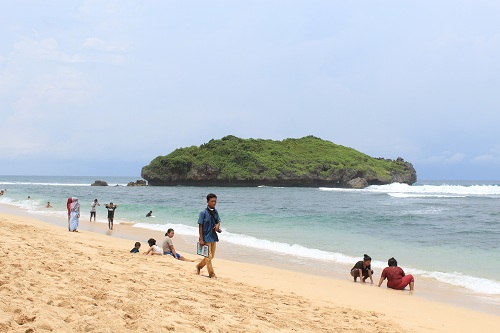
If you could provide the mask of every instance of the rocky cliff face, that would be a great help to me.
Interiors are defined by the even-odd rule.
[[[307,137],[299,139],[288,139],[281,142],[266,140],[241,139],[234,137],[226,137],[220,140],[214,140],[201,146],[178,149],[169,155],[158,157],[142,169],[141,176],[152,186],[173,186],[177,185],[200,186],[255,186],[262,185],[277,186],[363,188],[370,185],[378,185],[396,182],[412,184],[417,180],[416,172],[411,163],[404,161],[401,157],[394,160],[380,158],[375,159],[349,148],[340,146],[314,137]]]
[[[417,177],[416,172],[411,163],[406,162],[399,157],[395,162],[404,166],[405,172],[397,171],[391,172],[389,177],[379,177],[373,171],[362,172],[350,169],[329,170],[328,176],[321,175],[320,170],[300,175],[290,172],[284,172],[278,175],[274,178],[253,179],[243,178],[236,178],[229,180],[222,179],[221,174],[221,169],[213,166],[207,165],[191,169],[187,174],[183,172],[179,172],[175,170],[165,173],[165,177],[161,179],[148,176],[147,170],[143,169],[141,175],[152,186],[175,186],[179,185],[192,186],[257,186],[261,185],[276,186],[303,187],[319,187],[364,188],[370,185],[380,185],[394,183],[394,182],[412,184],[417,181]]]

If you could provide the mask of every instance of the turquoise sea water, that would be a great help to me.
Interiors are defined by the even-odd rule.
[[[214,192],[219,197],[217,206],[222,220],[223,234],[221,242],[244,246],[257,250],[266,251],[269,257],[275,255],[293,261],[307,260],[327,269],[331,264],[352,265],[366,252],[374,259],[372,266],[379,271],[385,266],[388,258],[394,256],[406,272],[445,283],[479,295],[500,296],[500,182],[472,182],[468,181],[420,182],[412,186],[401,184],[374,186],[361,190],[348,190],[324,188],[288,188],[266,187],[235,188],[173,187],[125,187],[135,177],[53,177],[31,176],[0,176],[0,189],[7,189],[6,194],[0,198],[0,203],[16,206],[35,214],[64,217],[67,197],[75,196],[81,200],[83,218],[88,219],[91,201],[96,198],[102,203],[97,212],[99,222],[106,223],[106,212],[103,204],[112,201],[119,206],[115,215],[115,223],[130,223],[134,226],[156,230],[165,230],[167,225],[174,226],[177,234],[197,236],[197,213],[205,207],[207,193]],[[106,180],[111,187],[89,187],[96,178]],[[153,211],[154,218],[144,217],[149,210]],[[48,200],[54,209],[44,208]]]

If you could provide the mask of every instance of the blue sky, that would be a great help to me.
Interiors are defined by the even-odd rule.
[[[373,157],[396,158],[400,156],[413,163],[420,179],[457,179],[500,180],[500,19],[500,2],[496,1],[311,1],[150,1],[47,1],[0,0],[0,175],[112,175],[139,176],[141,167],[157,156],[167,154],[176,148],[200,144],[230,134],[245,138],[281,139],[311,135],[359,150]]]

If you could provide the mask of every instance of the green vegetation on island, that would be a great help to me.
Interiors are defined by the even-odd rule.
[[[257,139],[243,139],[230,135],[218,140],[212,140],[198,147],[194,146],[177,149],[168,155],[154,158],[148,166],[143,167],[141,175],[150,185],[243,186],[270,185],[275,186],[320,186],[360,188],[375,184],[385,184],[396,182],[412,184],[416,181],[416,173],[412,165],[400,158],[393,160],[373,158],[354,149],[335,144],[310,135],[299,139],[287,139],[280,141]]]

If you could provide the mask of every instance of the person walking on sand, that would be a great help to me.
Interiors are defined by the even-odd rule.
[[[373,271],[371,268],[371,257],[364,253],[364,257],[362,261],[358,261],[352,268],[350,273],[353,278],[354,278],[354,282],[356,282],[358,277],[360,277],[360,281],[361,283],[365,283],[365,282],[368,277],[373,285],[373,277],[372,279]]]
[[[378,285],[379,288],[384,281],[386,277],[388,281],[387,283],[387,287],[393,289],[400,290],[404,290],[407,285],[411,286],[410,287],[410,291],[414,291],[414,277],[410,274],[405,276],[405,272],[401,268],[397,266],[397,261],[393,257],[388,260],[388,267],[384,268],[381,275]]]
[[[68,230],[71,231],[70,224],[70,220],[71,212],[70,207],[71,209],[72,198],[70,198],[72,197],[68,198],[67,203],[68,219]]]
[[[212,265],[212,261],[215,255],[216,247],[216,243],[219,241],[217,232],[221,233],[220,226],[221,221],[217,211],[215,208],[217,201],[217,195],[211,193],[206,196],[207,202],[207,208],[200,212],[198,221],[199,229],[199,242],[201,246],[207,245],[209,249],[209,255],[196,265],[197,273],[199,275],[202,268],[206,265],[208,272],[210,278],[216,278],[216,276]]]
[[[94,217],[94,223],[96,220],[96,207],[100,205],[98,201],[98,199],[94,199],[94,200],[91,205],[90,217],[90,221],[92,221],[92,217]]]
[[[171,255],[175,258],[179,260],[184,261],[194,262],[196,260],[191,260],[184,257],[178,253],[177,253],[173,244],[173,240],[172,239],[174,235],[174,230],[170,227],[165,234],[166,237],[162,244],[163,252],[164,255]]]
[[[113,205],[113,202],[110,202],[109,206],[107,203],[105,206],[108,211],[108,226],[110,230],[113,230],[113,226],[114,214],[115,211],[118,206],[117,205]]]
[[[80,214],[80,205],[78,201],[78,198],[74,197],[73,196],[72,201],[70,208],[71,213],[70,222],[70,231],[74,232],[78,232],[77,227],[78,229]]]

